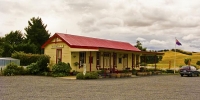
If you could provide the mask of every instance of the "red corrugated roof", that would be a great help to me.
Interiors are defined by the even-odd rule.
[[[44,48],[53,38],[54,37],[58,37],[60,38],[65,42],[71,47],[82,48],[97,48],[95,49],[101,48],[114,49],[118,50],[135,51],[140,51],[139,49],[130,44],[126,42],[115,41],[102,39],[88,37],[73,35],[60,33],[56,33],[41,47]]]

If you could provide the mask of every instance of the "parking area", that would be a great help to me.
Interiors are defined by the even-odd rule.
[[[190,100],[198,100],[200,97],[200,90],[199,86],[200,82],[200,77],[180,77],[180,75],[158,75],[156,76],[148,76],[129,78],[111,78],[92,80],[79,80],[59,78],[39,76],[0,76],[0,100]]]

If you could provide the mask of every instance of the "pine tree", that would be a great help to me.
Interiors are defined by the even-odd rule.
[[[26,34],[25,33],[26,39],[26,41],[32,44],[34,44],[38,47],[36,48],[38,52],[37,52],[38,54],[42,52],[41,47],[49,38],[50,36],[50,32],[49,34],[48,30],[46,30],[47,25],[43,24],[43,22],[41,18],[37,17],[37,18],[34,17],[29,20],[31,21],[28,21],[28,27],[25,28]]]

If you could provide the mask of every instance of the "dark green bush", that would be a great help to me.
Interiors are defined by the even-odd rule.
[[[91,73],[86,73],[84,77],[86,78],[84,79],[92,79],[92,77]]]
[[[83,73],[79,73],[76,75],[76,79],[98,79],[98,73],[96,72],[88,72],[88,74],[87,72],[84,76]]]
[[[132,71],[132,75],[136,75],[137,71],[137,70],[133,68]]]
[[[46,55],[32,54],[27,54],[23,52],[16,52],[12,54],[12,57],[15,58],[20,59],[20,64],[24,66],[27,66],[27,70],[28,74],[39,75],[45,75],[45,72],[48,72],[49,70],[48,66],[47,68],[50,58],[50,57]]]
[[[196,65],[199,65],[200,67],[200,61],[198,61],[197,60]]]
[[[48,64],[46,62],[49,62],[50,57],[46,55],[42,54],[43,55],[38,54],[34,54],[21,52],[15,52],[12,54],[12,58],[20,59],[20,65],[22,66],[26,66],[32,64],[30,63],[34,63],[42,59],[43,64],[41,65],[45,65],[45,63]],[[45,62],[43,62],[44,60]]]
[[[53,65],[52,70],[52,75],[56,77],[60,77],[70,75],[70,73],[71,67],[69,63],[65,64],[67,63],[61,62],[56,63],[58,64]]]
[[[84,75],[82,74],[84,73],[79,73],[76,75],[76,79],[85,79]]]
[[[37,63],[39,67],[39,71],[42,72],[48,72],[49,70],[48,66],[47,68],[50,58],[50,57],[46,55],[40,55],[39,60],[38,58]]]
[[[91,79],[98,79],[99,77],[97,72],[91,72]]]
[[[170,69],[168,69],[167,68],[166,73],[174,73],[174,70]]]
[[[6,66],[6,67],[3,71],[3,75],[9,76],[14,75],[22,75],[26,74],[25,69],[22,67],[17,67],[19,66],[13,63],[10,63],[10,64]]]
[[[39,67],[37,63],[33,63],[27,66],[27,71],[28,69],[29,74],[38,75],[36,74],[40,73]]]
[[[18,66],[18,69],[19,75],[27,75],[28,74],[27,69],[21,66]]]

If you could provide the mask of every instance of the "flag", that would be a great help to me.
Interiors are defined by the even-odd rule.
[[[178,45],[182,45],[177,39],[176,40],[176,44]]]

